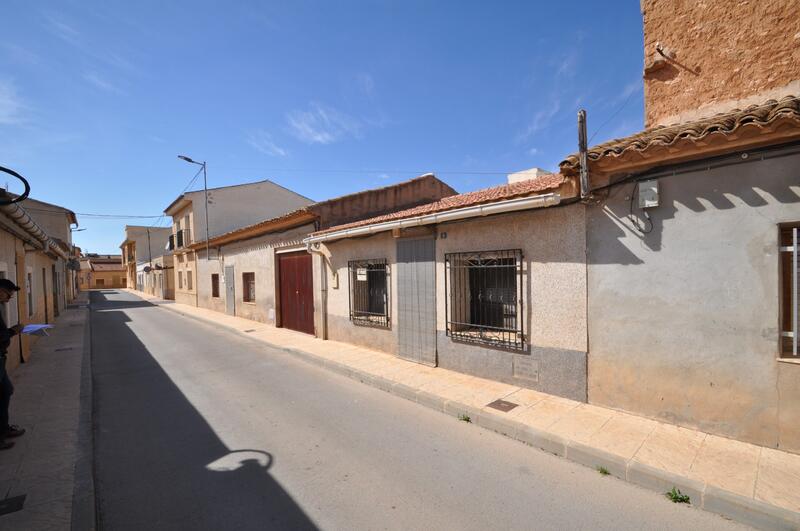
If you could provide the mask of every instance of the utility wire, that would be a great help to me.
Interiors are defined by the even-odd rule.
[[[625,108],[631,100],[634,95],[638,93],[636,100],[644,94],[637,92],[639,91],[634,91],[629,94],[625,101],[618,107],[616,111],[597,128],[595,130],[587,142],[587,145],[591,145],[593,138]]]

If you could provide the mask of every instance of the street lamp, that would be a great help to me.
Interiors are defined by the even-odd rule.
[[[204,178],[205,206],[206,241],[206,259],[210,261],[209,244],[209,239],[210,235],[209,230],[208,201],[207,177],[206,168],[206,162],[197,162],[187,156],[182,155],[178,155],[178,158],[192,164],[200,165],[202,167]]]

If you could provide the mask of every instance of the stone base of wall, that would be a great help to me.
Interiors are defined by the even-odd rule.
[[[384,352],[395,355],[397,354],[397,341],[396,334],[392,329],[378,328],[354,325],[346,316],[328,315],[328,339],[336,341],[344,342]]]
[[[438,364],[440,367],[519,386],[583,402],[587,402],[587,356],[585,352],[553,348],[531,346],[528,352],[520,353],[498,350],[452,341],[443,331],[439,331],[437,339]]]

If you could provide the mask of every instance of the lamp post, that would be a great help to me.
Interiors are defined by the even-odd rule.
[[[189,157],[182,155],[178,155],[178,158],[192,164],[200,165],[202,167],[204,179],[205,207],[206,242],[206,256],[207,260],[210,260],[209,243],[209,235],[210,237],[209,228],[208,203],[207,174],[206,171],[206,161],[200,162],[195,161]]]

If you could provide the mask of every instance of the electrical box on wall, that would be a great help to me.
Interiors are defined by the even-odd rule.
[[[651,180],[649,181],[642,181],[638,183],[638,206],[642,209],[651,208],[659,206],[659,188],[657,180]]]

